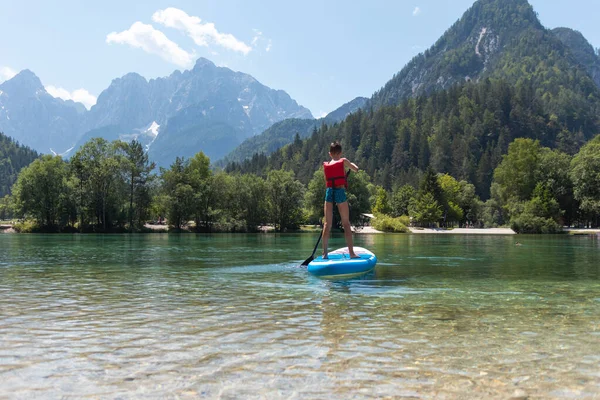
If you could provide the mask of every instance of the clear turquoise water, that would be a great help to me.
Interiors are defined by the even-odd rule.
[[[532,398],[600,398],[600,240],[596,237],[517,237],[522,246],[515,246],[515,237],[426,235],[356,235],[356,244],[374,251],[380,260],[374,274],[347,281],[328,281],[309,276],[298,264],[310,255],[317,235],[106,235],[4,235],[0,235],[0,398],[328,398],[506,398],[524,393]],[[331,241],[332,248],[344,246],[342,237]]]

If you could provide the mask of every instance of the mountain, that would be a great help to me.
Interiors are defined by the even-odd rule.
[[[310,111],[299,105],[284,91],[271,89],[263,85],[250,75],[217,66],[207,59],[200,58],[192,70],[182,72],[176,71],[167,77],[148,80],[133,72],[115,80],[98,98],[97,104],[88,113],[84,126],[85,133],[76,147],[80,146],[94,134],[106,134],[106,139],[140,136],[148,147],[151,158],[160,166],[168,166],[178,156],[190,156],[201,150],[212,159],[220,158],[246,139],[262,132],[273,124],[287,118],[312,118]],[[142,134],[151,126],[156,126],[154,136]]]
[[[28,147],[22,145],[0,132],[0,198],[1,198],[10,193],[10,189],[16,180],[21,169],[27,166],[37,158],[40,157],[38,153]]]
[[[600,90],[588,72],[589,68],[578,54],[565,44],[556,33],[545,29],[540,23],[531,6],[524,0],[478,0],[429,50],[415,58],[374,95],[365,109],[349,115],[341,124],[322,127],[309,137],[290,143],[266,158],[256,156],[239,164],[233,163],[227,166],[228,171],[255,171],[262,174],[266,170],[284,168],[293,170],[299,180],[307,184],[325,157],[327,142],[338,139],[344,146],[344,154],[355,162],[372,177],[374,183],[389,189],[406,184],[415,184],[428,167],[474,184],[478,194],[485,198],[489,197],[493,171],[507,151],[509,144],[517,138],[531,138],[540,141],[541,145],[573,154],[585,143],[600,132]]]
[[[318,120],[312,119],[286,119],[275,124],[266,130],[261,134],[245,140],[225,157],[223,160],[219,160],[216,164],[218,166],[223,166],[231,162],[240,162],[258,153],[268,155],[282,147],[292,142],[297,134],[301,138],[307,137],[319,124]]]
[[[349,115],[365,107],[370,99],[362,97],[358,97],[328,114],[324,117],[319,119],[301,119],[293,118],[284,120],[274,124],[259,135],[247,139],[226,156],[223,160],[219,160],[215,165],[223,167],[231,162],[240,162],[251,157],[256,153],[268,155],[288,144],[293,142],[297,134],[301,138],[306,138],[314,131],[323,124],[332,125],[342,121]]]
[[[337,109],[328,114],[323,118],[325,123],[332,124],[343,121],[347,116],[359,110],[360,109],[364,109],[368,103],[369,99],[364,97],[358,97],[343,105]]]
[[[28,70],[23,70],[13,78],[0,85],[0,131],[20,142],[38,151],[48,153],[53,149],[63,151],[73,145],[79,133],[79,127],[86,111],[82,104],[64,100],[52,97],[45,89],[40,80],[34,73]]]
[[[479,82],[487,78],[504,80],[515,86],[520,80],[549,93],[544,103],[554,102],[545,105],[547,110],[557,109],[557,114],[565,114],[565,109],[556,104],[558,97],[584,99],[590,92],[588,77],[579,78],[587,72],[598,84],[596,65],[597,58],[591,45],[580,35],[570,34],[568,39],[579,51],[569,50],[564,43],[566,34],[560,35],[560,30],[548,31],[540,23],[534,10],[526,0],[479,0],[454,24],[444,34],[433,46],[412,60],[377,92],[372,97],[362,108],[396,105],[404,100],[448,89],[454,85],[470,82]],[[286,142],[290,144],[296,131],[303,137],[313,130],[310,126],[306,132],[302,123],[298,127],[288,124],[289,131],[283,131],[281,126],[274,126],[262,136],[250,139],[228,156],[226,160],[235,161],[250,157],[253,152],[262,152]],[[569,73],[573,79],[582,81],[583,88],[568,84],[562,88],[555,83],[562,81],[567,82]],[[582,112],[587,115],[593,112],[589,104],[581,103]],[[269,140],[274,140],[274,146],[268,145],[267,136]]]
[[[428,50],[414,58],[381,89],[373,97],[374,106],[398,104],[403,99],[446,89],[457,83],[468,81],[474,81],[491,74],[506,53],[506,47],[513,45],[524,39],[526,35],[535,35],[545,32],[532,7],[526,0],[479,0]]]
[[[130,73],[112,81],[110,86],[100,94],[96,104],[88,112],[82,104],[52,97],[44,88],[40,80],[33,72],[26,70],[0,85],[0,131],[43,153],[55,152],[69,155],[92,137],[103,137],[108,140],[139,140],[147,147],[159,165],[168,165],[178,156],[203,151],[213,159],[221,158],[245,139],[261,133],[275,123],[288,118],[314,118],[309,110],[299,105],[285,91],[269,89],[250,75],[217,66],[207,59],[200,58],[191,70],[174,72],[167,77],[148,80],[136,73]]]
[[[552,31],[556,37],[562,41],[571,51],[578,62],[583,66],[584,66],[588,73],[600,88],[600,56],[593,47],[580,32],[567,28],[561,28],[554,28]]]
[[[165,129],[160,132],[149,151],[149,157],[160,166],[167,166],[173,162],[177,156],[191,157],[201,150],[210,158],[214,160],[221,158],[245,139],[252,136],[255,128],[245,109],[239,106],[239,102],[235,99],[227,99],[211,98],[183,109],[167,121]]]

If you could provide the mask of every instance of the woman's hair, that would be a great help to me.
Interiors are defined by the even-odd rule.
[[[341,144],[338,141],[334,141],[334,142],[330,144],[330,148],[329,152],[332,154],[338,154],[342,152],[342,148]]]

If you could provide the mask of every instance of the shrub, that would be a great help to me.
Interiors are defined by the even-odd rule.
[[[15,223],[13,227],[16,232],[21,233],[34,233],[41,232],[41,228],[36,222],[36,221],[29,219],[21,221]]]
[[[406,233],[410,232],[406,225],[407,222],[410,222],[408,217],[405,216],[401,217],[395,218],[385,215],[377,215],[373,222],[373,227],[378,230],[383,232]]]
[[[213,232],[222,232],[243,233],[248,232],[248,228],[245,220],[239,220],[232,218],[220,218],[212,227]]]
[[[411,224],[411,221],[409,216],[407,215],[403,215],[395,219],[397,219],[401,223],[407,227]]]
[[[551,218],[545,218],[532,215],[528,213],[524,213],[519,216],[511,219],[510,224],[511,228],[516,232],[520,234],[544,234],[561,233],[563,228]]]

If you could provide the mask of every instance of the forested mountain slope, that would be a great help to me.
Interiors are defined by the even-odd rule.
[[[531,6],[524,0],[479,0],[432,48],[414,60],[372,97],[372,109],[351,115],[338,126],[321,128],[305,141],[298,141],[273,154],[270,158],[256,157],[242,165],[229,165],[228,170],[244,169],[261,172],[266,168],[291,168],[303,182],[307,182],[326,155],[328,142],[341,139],[347,156],[355,161],[372,176],[376,183],[389,188],[395,185],[415,182],[422,171],[430,165],[438,172],[446,172],[457,178],[473,182],[482,198],[488,196],[493,169],[498,165],[513,139],[520,137],[538,139],[545,146],[574,154],[580,146],[600,131],[600,90],[574,54],[554,33],[543,28]]]
[[[446,89],[455,84],[470,81],[477,81],[486,77],[507,79],[509,83],[516,84],[519,79],[533,79],[536,87],[547,89],[552,88],[552,77],[537,73],[542,69],[550,71],[552,67],[563,68],[575,68],[585,71],[589,64],[581,63],[584,58],[576,56],[584,45],[585,39],[563,30],[548,31],[541,25],[533,8],[526,0],[479,0],[429,49],[414,58],[380,90],[374,94],[372,102],[375,107],[385,105],[394,105],[407,98]],[[578,50],[574,54],[567,47],[573,44]],[[586,48],[583,52],[588,53],[590,49]],[[566,47],[563,42],[568,42]]]
[[[552,31],[556,37],[560,39],[571,51],[579,63],[587,70],[588,74],[592,77],[596,84],[600,87],[600,56],[594,48],[580,32],[567,28],[555,28]]]
[[[39,157],[39,154],[27,147],[20,145],[11,138],[0,132],[0,199],[9,193],[11,187],[16,180],[20,170],[30,164],[34,160]]]

